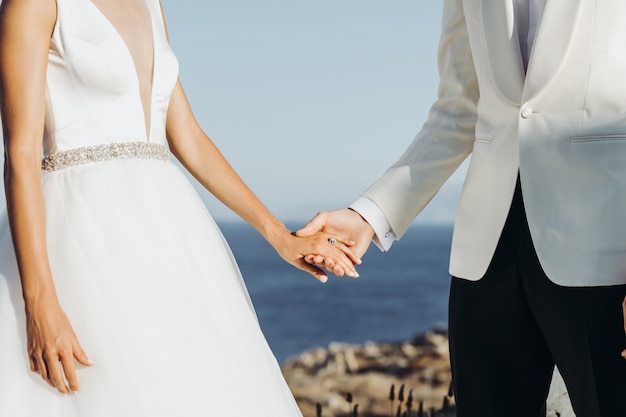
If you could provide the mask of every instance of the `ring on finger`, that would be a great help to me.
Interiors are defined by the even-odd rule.
[[[336,239],[333,235],[333,237],[328,238],[328,243],[332,246],[334,247],[336,244]]]

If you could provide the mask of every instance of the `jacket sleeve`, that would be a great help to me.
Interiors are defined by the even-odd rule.
[[[370,199],[381,209],[398,239],[405,233],[412,221],[416,217],[473,149],[479,92],[477,79],[470,47],[463,7],[463,0],[445,0],[443,9],[442,32],[438,52],[438,66],[440,78],[438,98],[431,108],[426,122],[411,144],[398,161],[389,168],[384,175],[362,195]]]

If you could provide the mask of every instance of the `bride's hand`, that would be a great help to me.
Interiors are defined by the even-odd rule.
[[[278,239],[273,239],[272,246],[284,260],[300,269],[310,273],[322,282],[326,282],[328,278],[323,270],[306,262],[305,257],[312,254],[323,258],[326,266],[333,265],[332,271],[338,276],[347,275],[356,278],[359,276],[355,269],[355,265],[362,263],[352,251],[350,247],[354,245],[354,242],[343,240],[325,233],[320,232],[314,235],[306,237],[297,237],[292,233],[285,229]],[[334,240],[334,244],[330,244]]]
[[[31,371],[38,373],[51,386],[57,389],[61,394],[65,395],[78,392],[79,388],[74,360],[85,366],[93,365],[82,348],[67,317],[56,300],[45,300],[26,310],[27,326],[28,350]]]

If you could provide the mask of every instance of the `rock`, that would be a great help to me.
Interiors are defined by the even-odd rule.
[[[557,369],[555,369],[549,394],[547,404],[547,417],[576,417],[572,409],[568,393],[563,380]]]
[[[454,397],[449,395],[451,380],[447,331],[439,328],[414,337],[410,340],[397,343],[366,343],[362,345],[352,345],[334,342],[326,349],[320,348],[305,352],[298,356],[290,359],[283,365],[283,373],[305,417],[316,417],[316,403],[323,406],[323,417],[352,416],[351,411],[357,403],[360,417],[382,417],[395,416],[399,404],[404,413],[410,391],[412,396],[411,409],[415,415],[421,401],[425,411],[433,409],[441,410],[445,402],[447,411],[437,416],[454,417]],[[548,417],[574,417],[567,392],[559,374],[555,372],[548,402]],[[401,405],[398,398],[400,389],[404,384],[403,401]],[[390,402],[390,387],[394,384],[394,400]],[[352,398],[351,404],[345,398],[349,392]]]
[[[404,412],[410,388],[412,391],[412,411],[416,411],[420,401],[424,402],[425,411],[433,407],[440,409],[448,392],[451,379],[448,355],[448,340],[445,330],[437,329],[419,336],[411,340],[398,343],[384,343],[376,344],[369,342],[363,345],[350,345],[342,343],[331,343],[328,349],[316,349],[289,360],[283,365],[283,372],[305,417],[314,417],[316,403],[323,404],[323,417],[347,416],[355,404],[359,405],[359,415],[373,417],[395,415],[399,403],[397,395],[401,385],[405,386],[404,399],[402,406]],[[396,397],[392,403],[389,399],[389,393],[392,383],[395,387]],[[351,393],[354,401],[350,404],[346,401],[346,393]],[[453,398],[449,398],[449,403],[453,406]]]

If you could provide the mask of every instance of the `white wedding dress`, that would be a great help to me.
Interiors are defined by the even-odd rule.
[[[24,305],[6,214],[0,214],[0,417],[155,417],[302,416],[262,334],[244,284],[223,237],[187,179],[170,159],[165,134],[165,120],[170,95],[177,78],[178,64],[167,43],[158,0],[148,0],[152,23],[154,55],[149,127],[147,131],[136,68],[124,40],[103,13],[89,0],[57,0],[57,20],[50,45],[46,95],[46,113],[42,180],[49,258],[59,299],[85,351],[96,365],[78,370],[80,394],[64,397],[48,386],[39,375],[30,372],[26,345]]]

